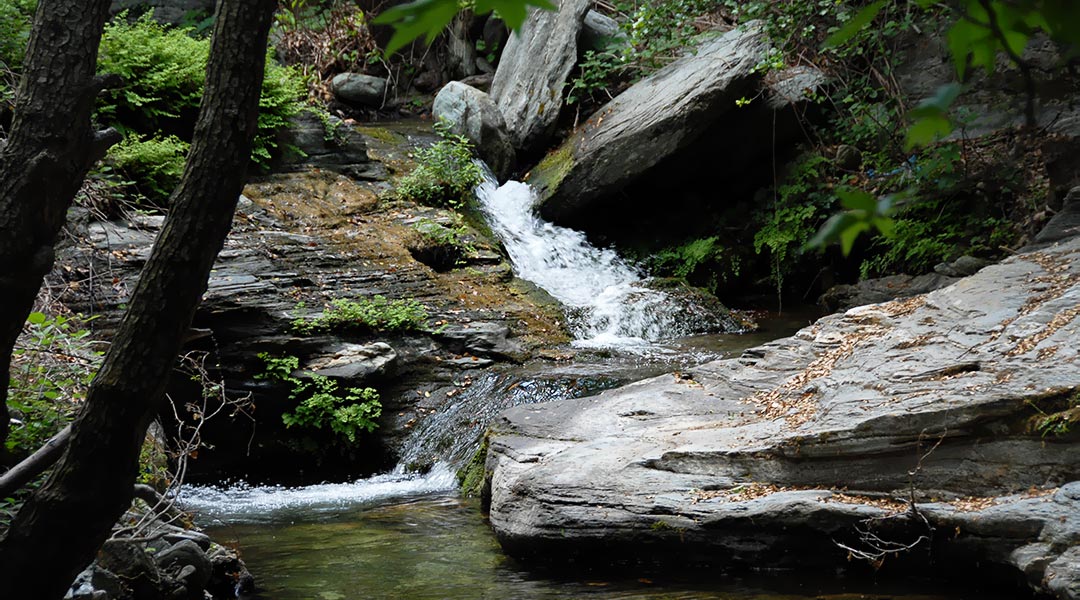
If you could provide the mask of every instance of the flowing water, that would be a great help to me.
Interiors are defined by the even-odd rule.
[[[648,289],[640,272],[611,251],[591,246],[581,233],[543,222],[532,214],[533,191],[516,181],[500,187],[489,181],[477,191],[492,228],[503,241],[518,275],[537,284],[566,305],[579,347],[604,349],[580,351],[573,362],[503,366],[476,376],[449,407],[420,423],[403,446],[401,465],[435,457],[435,466],[425,475],[407,474],[402,466],[392,473],[346,483],[332,483],[296,488],[234,484],[186,487],[181,501],[216,540],[238,547],[260,586],[256,598],[272,600],[313,599],[508,599],[539,600],[548,598],[786,600],[834,597],[826,594],[854,592],[837,598],[939,600],[966,598],[961,594],[915,595],[864,586],[851,590],[790,580],[763,582],[701,582],[669,574],[608,577],[578,573],[563,575],[532,571],[503,555],[476,505],[458,498],[453,467],[468,461],[486,424],[499,412],[513,405],[586,395],[656,374],[682,369],[788,334],[809,323],[809,315],[797,313],[764,321],[760,331],[746,335],[717,335],[678,339],[684,329],[665,292]]]
[[[501,186],[490,177],[477,188],[476,195],[491,228],[503,243],[518,276],[534,283],[549,293],[567,308],[572,331],[577,339],[573,344],[580,347],[640,347],[659,340],[679,337],[688,333],[665,293],[646,287],[642,273],[617,255],[613,250],[596,248],[589,243],[584,233],[544,221],[534,214],[535,193],[527,184],[511,181]]]

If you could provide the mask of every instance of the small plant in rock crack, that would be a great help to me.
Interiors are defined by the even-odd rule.
[[[311,372],[302,372],[300,378],[295,374],[299,367],[299,358],[289,355],[274,357],[267,353],[259,353],[258,357],[264,362],[265,370],[254,377],[289,384],[292,388],[289,398],[300,401],[296,408],[283,414],[281,418],[287,427],[299,426],[319,429],[328,428],[335,434],[353,444],[362,432],[371,432],[378,426],[377,421],[383,410],[377,390],[370,387],[357,387],[341,388],[337,380]]]
[[[426,309],[415,299],[402,299],[390,300],[378,294],[371,298],[358,300],[340,299],[332,300],[322,313],[313,319],[297,318],[292,323],[293,330],[303,334],[349,331],[395,331],[400,332],[421,330],[428,315]]]

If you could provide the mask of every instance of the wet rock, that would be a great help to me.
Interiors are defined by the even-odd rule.
[[[93,563],[77,576],[68,592],[64,596],[65,600],[115,600],[123,597],[124,591],[122,583],[117,576]]]
[[[558,0],[558,10],[550,11],[531,7],[527,20],[508,38],[491,87],[491,95],[504,117],[511,140],[516,150],[528,152],[538,150],[549,140],[562,106],[562,94],[570,73],[577,60],[577,42],[586,12],[592,4],[587,0]]]
[[[123,582],[125,593],[140,599],[159,598],[161,590],[161,576],[154,562],[148,554],[142,544],[120,540],[107,541],[98,554],[96,561],[98,567],[110,572]]]
[[[819,297],[818,304],[831,312],[918,295],[942,288],[955,282],[957,278],[939,273],[932,273],[918,276],[913,276],[902,274],[864,280],[854,284],[845,284],[834,286]]]
[[[646,283],[647,288],[663,292],[669,299],[663,308],[680,326],[679,335],[685,336],[715,333],[727,333],[751,331],[756,328],[755,324],[747,318],[735,314],[725,306],[713,295],[702,289],[688,285],[684,280],[675,278],[649,279]]]
[[[278,146],[286,149],[274,165],[274,170],[280,172],[290,172],[312,168],[326,169],[358,179],[378,179],[386,173],[368,158],[365,137],[336,117],[331,116],[326,123],[310,111],[305,111],[291,119],[290,124],[278,134]],[[332,129],[327,131],[327,125]]]
[[[189,596],[202,597],[202,591],[210,580],[212,573],[212,564],[202,548],[193,541],[189,540],[182,540],[156,555],[155,561],[159,568],[184,586],[189,592]]]
[[[861,531],[917,549],[898,562],[926,570],[926,556],[946,572],[980,566],[1028,580],[1036,590],[1061,599],[1075,599],[1080,522],[1080,438],[1074,433],[1044,437],[1035,423],[1070,406],[1080,385],[1080,337],[1076,333],[1080,295],[1080,238],[1032,253],[1015,256],[950,286],[922,296],[858,308],[824,318],[795,335],[748,351],[743,358],[715,361],[692,369],[692,378],[665,375],[589,397],[516,407],[501,414],[489,432],[490,522],[507,552],[536,560],[634,561],[721,565],[728,568],[844,569],[855,549],[873,553],[872,540]],[[908,510],[907,500],[914,497],[921,518]],[[899,568],[886,559],[880,577]]]
[[[305,368],[318,373],[319,375],[357,381],[361,381],[376,375],[384,374],[398,356],[394,349],[389,344],[382,342],[376,342],[368,344],[346,344],[333,348],[327,348],[332,354],[316,356],[305,364]]]
[[[501,112],[488,94],[460,82],[449,82],[435,97],[432,112],[435,118],[450,121],[452,133],[464,136],[473,142],[479,155],[500,179],[508,177],[515,165],[515,152]]]
[[[215,544],[208,554],[212,568],[212,575],[206,587],[216,598],[228,598],[239,597],[254,590],[255,579],[234,550]]]
[[[532,170],[529,181],[538,192],[542,212],[549,220],[564,221],[578,213],[587,212],[594,201],[621,188],[664,159],[694,142],[707,127],[725,113],[736,108],[735,100],[751,92],[760,80],[755,68],[766,51],[766,44],[758,29],[752,28],[733,30],[702,43],[695,54],[681,58],[634,85],[601,108]]]
[[[509,339],[510,331],[508,326],[502,324],[486,322],[474,322],[466,324],[455,324],[447,326],[437,333],[437,337],[452,351],[456,353],[470,353],[482,356],[493,357],[515,360],[521,357],[523,350],[519,343]]]
[[[337,99],[345,103],[372,108],[379,108],[383,105],[387,87],[387,82],[384,78],[358,73],[342,73],[337,75],[331,80],[330,89]]]

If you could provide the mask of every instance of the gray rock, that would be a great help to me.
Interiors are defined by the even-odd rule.
[[[437,333],[437,337],[445,343],[451,351],[458,353],[469,353],[481,356],[501,358],[518,359],[523,351],[520,345],[509,339],[510,330],[506,325],[487,322],[472,322],[474,323],[449,325]]]
[[[770,72],[765,81],[766,101],[767,106],[774,111],[783,109],[803,103],[814,93],[820,91],[828,81],[827,76],[820,70],[814,67],[806,65],[799,65],[778,71]]]
[[[548,11],[532,7],[526,21],[510,37],[502,54],[491,88],[491,95],[502,113],[515,149],[522,151],[535,151],[548,141],[562,106],[562,94],[569,75],[577,60],[577,42],[586,12],[591,4],[588,0],[558,0],[558,11]]]
[[[918,548],[941,568],[961,570],[977,564],[1015,571],[1043,593],[1075,600],[1080,550],[1080,439],[1074,434],[1044,437],[1032,423],[1067,407],[1080,384],[1080,337],[1076,331],[1080,298],[1080,238],[1038,252],[1013,257],[943,289],[922,296],[858,308],[824,318],[793,336],[751,350],[741,358],[716,361],[693,368],[691,378],[666,375],[589,397],[516,407],[501,414],[489,431],[490,521],[504,549],[514,555],[554,560],[632,560],[722,564],[729,568],[839,569],[848,563],[851,550],[873,552],[861,530]],[[912,494],[926,523],[905,510]],[[934,526],[933,547],[918,538]]]
[[[310,111],[304,111],[291,119],[290,124],[278,134],[279,147],[286,149],[273,165],[276,172],[291,172],[313,168],[326,169],[358,179],[372,179],[374,167],[367,153],[367,144],[363,135],[337,118],[330,116],[328,123],[333,131],[328,131],[322,120]]]
[[[379,108],[383,105],[387,87],[387,79],[358,73],[342,73],[335,76],[331,81],[330,89],[337,99],[345,103],[373,108]]]
[[[939,274],[948,277],[964,277],[975,274],[976,272],[993,263],[993,261],[970,256],[964,255],[949,263],[940,263],[934,267],[934,271]]]
[[[213,569],[210,559],[199,545],[190,540],[183,540],[156,555],[155,561],[160,568],[182,584],[189,590],[202,591],[210,580]]]
[[[442,88],[434,100],[432,112],[435,118],[449,120],[453,133],[464,136],[473,142],[479,155],[500,179],[504,179],[513,171],[515,160],[515,152],[506,128],[506,124],[499,109],[486,93],[459,82],[451,82]]]
[[[631,87],[600,109],[532,170],[529,182],[538,192],[543,213],[548,219],[561,220],[587,210],[594,201],[621,188],[665,158],[695,141],[704,130],[726,112],[735,108],[735,100],[751,92],[759,80],[754,68],[766,51],[766,44],[758,29],[752,28],[733,30],[702,43],[695,54],[683,57]]]
[[[305,368],[324,376],[353,380],[362,380],[385,372],[389,366],[397,359],[397,354],[391,346],[383,342],[376,342],[364,345],[347,344],[331,349],[331,353],[318,356],[306,363]]]
[[[626,41],[626,37],[620,30],[618,22],[611,18],[594,10],[589,10],[585,16],[578,46],[581,51],[588,50],[601,51],[612,45],[623,45]]]
[[[1044,227],[1035,237],[1035,245],[1043,246],[1080,235],[1080,186],[1070,190],[1064,199],[1062,208]]]
[[[913,296],[940,289],[955,282],[957,278],[937,273],[931,273],[913,277],[903,274],[863,280],[855,284],[845,284],[833,286],[818,298],[818,303],[831,312]]]

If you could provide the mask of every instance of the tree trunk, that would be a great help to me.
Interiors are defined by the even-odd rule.
[[[98,87],[94,76],[100,39],[110,4],[109,0],[39,0],[17,95],[11,132],[0,158],[0,277],[0,375],[0,452],[8,433],[7,385],[11,352],[43,280],[53,265],[53,246],[68,209],[87,172],[114,137],[92,132],[91,114]]]
[[[25,504],[0,548],[0,578],[13,598],[61,598],[77,573],[89,563],[131,501],[140,447],[147,428],[163,398],[165,385],[206,284],[212,263],[224,242],[243,183],[255,130],[268,30],[276,3],[272,0],[220,0],[217,10],[205,91],[191,149],[181,182],[170,200],[171,210],[139,279],[127,311],[100,370],[91,385],[84,408],[74,423],[67,451],[43,487]]]

